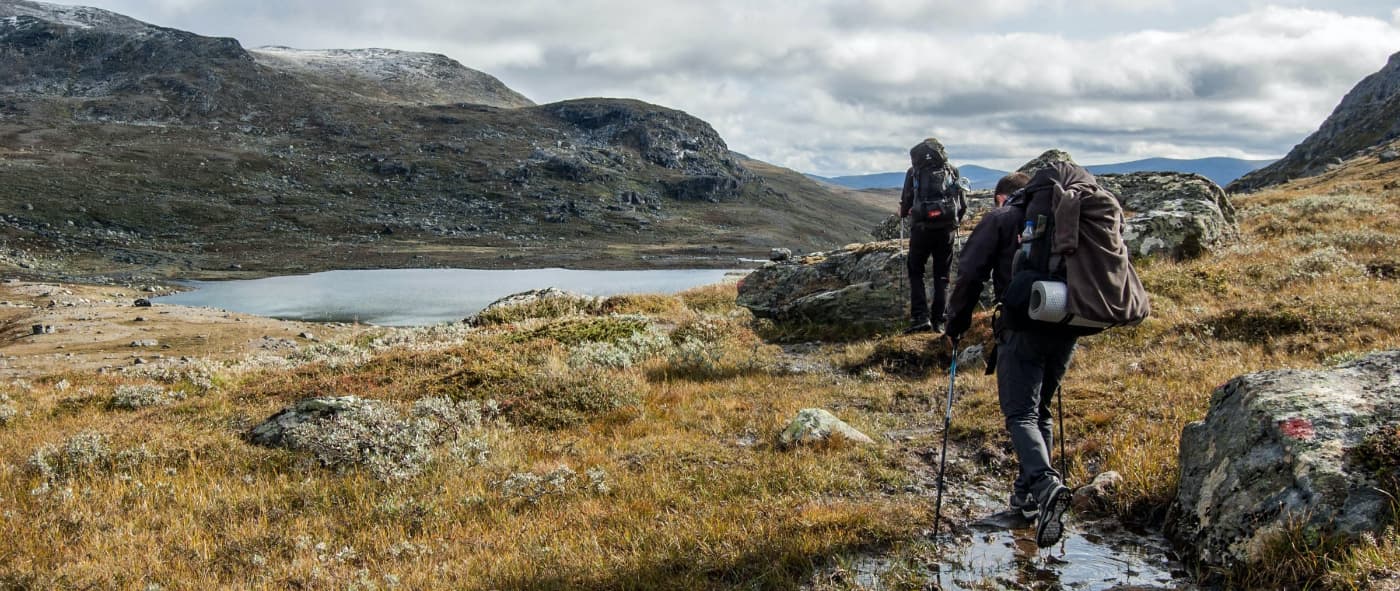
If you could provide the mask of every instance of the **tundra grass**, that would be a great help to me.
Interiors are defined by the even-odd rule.
[[[484,326],[369,332],[346,344],[315,345],[287,358],[254,357],[235,363],[153,367],[130,374],[68,374],[0,387],[0,526],[9,534],[0,549],[0,588],[501,589],[528,588],[664,589],[681,588],[777,589],[819,585],[850,556],[879,549],[924,548],[893,561],[918,565],[940,560],[918,541],[932,520],[930,500],[919,491],[909,457],[935,436],[893,443],[882,434],[935,425],[924,391],[949,357],[934,337],[878,337],[811,347],[808,353],[787,353],[765,340],[766,327],[734,305],[735,288],[728,284],[667,296],[629,297],[596,305],[505,310]],[[1159,524],[1176,490],[1179,435],[1184,424],[1203,417],[1213,388],[1238,374],[1282,367],[1321,368],[1400,344],[1400,290],[1388,236],[1400,235],[1400,195],[1395,192],[1277,192],[1239,198],[1241,241],[1197,260],[1143,262],[1138,268],[1153,297],[1154,315],[1142,325],[1083,339],[1064,389],[1072,483],[1109,469],[1126,476],[1112,510],[1131,522]],[[416,477],[384,480],[365,469],[323,466],[307,453],[253,446],[243,438],[251,427],[303,397],[348,395],[377,399],[404,411],[428,397],[475,401],[487,416],[462,447],[438,447]],[[1280,543],[1277,564],[1308,567],[1232,575],[1247,584],[1352,589],[1395,568],[1397,537],[1388,533],[1356,546]],[[958,445],[1007,450],[992,376],[961,372],[953,435]],[[786,420],[805,407],[825,407],[881,443],[782,451],[775,441]],[[982,315],[967,342],[990,340]],[[793,371],[794,354],[826,370]]]

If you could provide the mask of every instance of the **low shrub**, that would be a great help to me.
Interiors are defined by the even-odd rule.
[[[652,294],[640,295],[626,294],[610,297],[604,300],[599,307],[599,312],[604,314],[643,315],[674,318],[684,313],[685,307],[681,299],[671,296]]]
[[[697,312],[708,313],[723,313],[736,308],[737,290],[737,284],[727,282],[706,286],[698,287],[679,293],[678,296],[686,307]]]
[[[664,353],[671,347],[670,337],[662,331],[653,326],[646,330],[638,332],[616,343],[600,342],[583,343],[571,349],[569,355],[569,366],[576,369],[624,369]]]
[[[0,426],[8,425],[13,421],[18,414],[18,410],[16,405],[12,399],[4,393],[0,393]]]
[[[565,375],[538,374],[513,383],[502,384],[496,391],[501,395],[501,409],[512,424],[528,425],[549,429],[558,429],[581,424],[599,416],[640,403],[643,386],[633,374],[596,370],[575,372]]]
[[[324,466],[340,470],[356,467],[364,467],[379,481],[407,480],[421,473],[434,457],[434,447],[449,442],[458,442],[481,426],[481,405],[475,401],[455,401],[438,398],[426,398],[415,402],[410,417],[404,417],[392,407],[379,401],[367,399],[354,400],[343,409],[324,419],[304,422],[286,430],[283,443],[290,449],[309,452]],[[454,456],[462,454],[454,450]]]
[[[565,345],[577,345],[589,342],[598,342],[615,344],[630,338],[650,327],[650,322],[646,317],[614,315],[613,316],[570,319],[550,323],[531,330],[516,332],[507,337],[508,342],[520,342],[543,339],[551,339]]]
[[[157,385],[151,384],[144,384],[140,385],[120,385],[116,387],[113,395],[107,405],[109,409],[128,410],[135,410],[148,407],[169,405],[185,398],[185,393],[178,391],[169,391]]]

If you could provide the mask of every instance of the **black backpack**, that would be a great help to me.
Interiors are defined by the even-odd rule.
[[[959,225],[961,215],[960,206],[963,188],[960,182],[958,171],[945,163],[940,166],[916,166],[910,170],[912,194],[910,217],[913,224],[918,224],[923,228],[937,230],[951,230]]]

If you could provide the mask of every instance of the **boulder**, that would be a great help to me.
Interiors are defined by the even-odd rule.
[[[1072,504],[1076,511],[1082,513],[1091,513],[1103,511],[1111,507],[1124,479],[1121,474],[1115,471],[1107,471],[1096,476],[1089,484],[1076,488],[1073,492]]]
[[[1376,479],[1398,467],[1371,468],[1377,454],[1359,451],[1374,445],[1376,435],[1400,429],[1400,351],[1377,353],[1336,368],[1316,371],[1282,370],[1261,372],[1236,378],[1215,390],[1206,419],[1186,425],[1181,437],[1179,489],[1168,520],[1168,533],[1181,545],[1192,550],[1195,560],[1210,567],[1246,568],[1266,557],[1265,549],[1282,531],[1302,526],[1309,537],[1328,536],[1356,540],[1366,533],[1379,534],[1392,519],[1392,502]]]
[[[799,445],[809,445],[822,443],[838,437],[852,443],[873,444],[873,440],[863,433],[855,429],[824,409],[809,408],[800,410],[780,435],[779,440],[781,447],[788,448]]]
[[[1389,163],[1400,159],[1400,151],[1393,149],[1388,149],[1383,151],[1379,154],[1378,158],[1381,163]]]
[[[906,220],[895,214],[891,214],[875,228],[872,230],[871,235],[878,241],[895,240],[907,237],[908,227]]]
[[[355,396],[341,396],[303,399],[274,415],[248,432],[246,438],[251,443],[267,447],[286,447],[285,437],[288,431],[300,425],[325,420],[341,413],[365,411],[375,405],[372,402]]]
[[[791,259],[793,253],[792,253],[791,249],[785,248],[773,248],[770,252],[770,260],[777,262],[785,261]]]
[[[1028,162],[1016,171],[1033,177],[1038,172],[1056,162],[1062,162],[1075,163],[1070,154],[1064,151],[1056,149],[1052,149],[1045,152],[1036,158]]]
[[[737,302],[759,317],[783,321],[803,321],[826,324],[859,325],[878,330],[907,320],[908,297],[907,254],[901,242],[894,240],[849,246],[840,250],[813,254],[780,262],[770,262],[755,270],[739,283]]]
[[[963,369],[971,370],[974,369],[981,369],[986,367],[986,351],[984,345],[972,345],[963,349],[957,356],[958,368]]]
[[[1097,177],[1101,185],[1118,196],[1127,216],[1124,238],[1133,257],[1161,255],[1179,259],[1198,257],[1237,234],[1235,209],[1222,189],[1212,181],[1198,174],[1166,172],[1140,172],[1127,174],[1104,174]]]

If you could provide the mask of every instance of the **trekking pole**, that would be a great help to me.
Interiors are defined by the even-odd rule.
[[[952,359],[949,372],[950,378],[947,401],[938,475],[937,482],[937,492],[935,508],[935,518],[932,538],[937,539],[941,514],[941,502],[943,497],[946,462],[946,455],[954,396],[954,391],[957,366],[957,339],[950,339],[952,343]]]
[[[1067,471],[1068,469],[1065,438],[1065,431],[1063,415],[1063,390],[1062,385],[1058,385],[1056,393],[1058,418],[1057,419],[1059,433],[1059,437],[1061,462],[1061,482],[1067,481],[1068,475]]]

